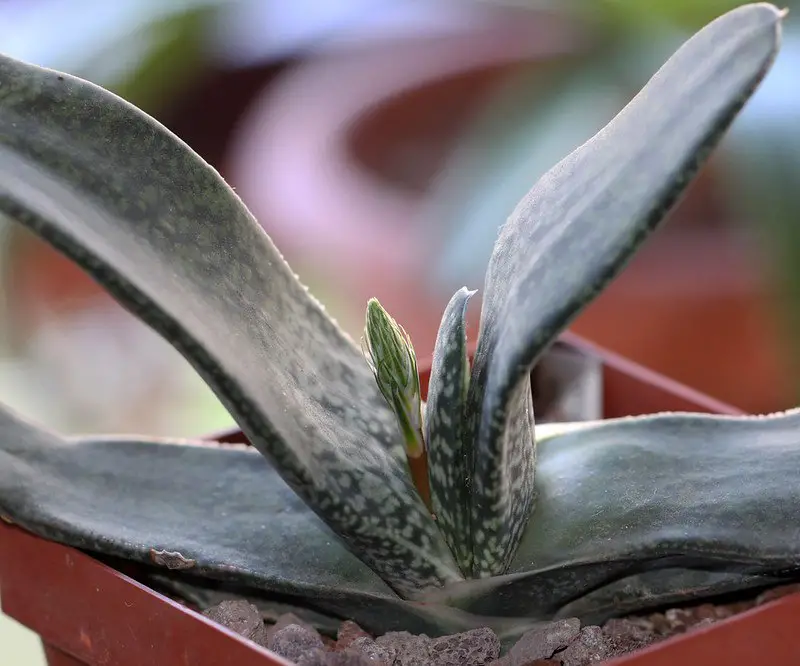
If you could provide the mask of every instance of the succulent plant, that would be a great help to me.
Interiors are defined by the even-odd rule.
[[[478,344],[472,368],[466,352],[464,318],[471,291],[460,289],[446,307],[436,344],[427,405],[422,406],[414,353],[401,328],[374,302],[369,306],[364,348],[370,362],[302,286],[273,244],[218,173],[164,127],[115,95],[71,76],[0,56],[0,211],[67,255],[186,357],[234,417],[255,448],[146,438],[63,438],[0,410],[0,514],[37,534],[107,557],[149,564],[148,579],[201,602],[235,592],[266,606],[292,607],[324,625],[326,618],[347,616],[376,632],[401,629],[439,634],[487,624],[508,638],[538,620],[570,614],[591,618],[639,609],[663,600],[748,587],[793,576],[800,566],[800,551],[793,526],[800,508],[800,411],[749,419],[673,414],[599,422],[534,426],[529,371],[562,330],[614,277],[671,208],[768,70],[778,50],[782,13],[767,3],[732,10],[689,39],[608,126],[558,164],[536,184],[503,226],[486,274]],[[410,462],[425,457],[428,475],[414,479]],[[430,509],[419,490],[427,481]]]

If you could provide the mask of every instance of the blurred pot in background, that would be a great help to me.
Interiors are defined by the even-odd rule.
[[[563,53],[563,20],[542,24],[526,11],[524,24],[515,26],[507,14],[471,5],[360,0],[328,6],[316,0],[297,3],[319,9],[302,18],[301,7],[261,1],[185,0],[164,3],[123,1],[91,15],[92,20],[59,39],[59,31],[76,16],[54,3],[44,0],[36,7],[20,2],[4,6],[16,23],[5,42],[15,54],[46,65],[63,68],[107,86],[151,112],[238,186],[242,171],[227,169],[223,157],[238,118],[258,94],[270,95],[276,77],[287,71],[280,88],[322,68],[341,82],[342,66],[351,74],[338,97],[315,88],[302,88],[313,97],[296,99],[291,111],[300,119],[308,108],[329,111],[343,149],[350,150],[349,120],[362,120],[400,94],[421,92],[422,98],[399,106],[390,115],[377,114],[378,125],[354,134],[353,160],[363,164],[368,186],[351,199],[351,190],[342,187],[338,213],[324,229],[348,229],[350,219],[362,221],[357,234],[347,233],[336,262],[326,265],[336,270],[370,255],[372,280],[353,270],[342,284],[329,279],[318,252],[308,252],[309,227],[297,224],[292,214],[273,216],[257,209],[260,191],[244,195],[279,242],[289,247],[293,265],[343,323],[360,329],[363,304],[384,281],[415,303],[421,288],[394,288],[419,258],[420,235],[403,236],[425,177],[421,171],[431,172],[482,92],[500,75],[493,70],[516,60]],[[206,430],[225,425],[229,418],[206,389],[194,385],[182,359],[148,334],[80,271],[33,238],[14,229],[4,240],[3,274],[16,276],[4,282],[6,322],[14,321],[17,329],[5,331],[0,393],[5,379],[25,375],[31,390],[6,397],[22,410],[29,401],[45,402],[50,426],[67,430],[128,429],[132,422],[142,431],[169,435],[181,429],[186,412]],[[283,173],[294,175],[303,184],[299,199],[317,211],[332,210],[326,200],[340,191],[294,167],[292,157],[312,159],[326,151],[328,128],[295,124],[289,138],[306,142],[306,154],[295,144],[280,147]],[[383,200],[371,210],[357,204],[383,177],[366,175],[373,160],[388,173],[384,195],[398,204],[388,216]],[[388,256],[404,258],[395,263],[354,240],[366,233],[392,249]],[[366,73],[352,66],[372,60],[377,66]],[[393,195],[395,175],[403,184],[401,194]],[[360,218],[341,208],[349,207],[366,214]]]
[[[409,330],[421,354],[430,352],[442,309],[452,291],[461,286],[479,287],[496,230],[535,177],[599,129],[643,82],[653,65],[683,37],[683,27],[703,22],[720,8],[660,2],[643,11],[636,2],[572,2],[511,8],[488,2],[421,3],[361,0],[340,4],[311,0],[292,5],[251,0],[184,0],[170,4],[122,2],[96,18],[118,26],[97,40],[44,40],[43,63],[59,66],[58,58],[73,57],[76,72],[107,84],[109,75],[119,77],[115,89],[150,111],[223,172],[286,253],[293,266],[349,331],[360,334],[365,300],[376,295]],[[770,411],[793,403],[784,349],[770,305],[773,295],[750,244],[732,221],[743,216],[730,194],[744,192],[727,181],[732,155],[709,166],[667,225],[619,280],[576,322],[575,330],[609,348],[751,411]],[[45,248],[27,249],[29,279],[11,299],[17,308],[34,307],[24,337],[28,353],[90,327],[106,328],[109,349],[147,347],[149,343],[119,329],[127,316],[86,278],[69,272]],[[46,369],[38,384],[68,380],[87,394],[137,371],[135,355],[121,354],[116,370],[94,368],[106,378],[87,381],[80,369],[95,356],[64,362],[62,380]],[[128,25],[150,45],[133,70],[96,66]],[[182,362],[165,349],[158,376],[181,375]],[[200,409],[210,412],[209,430],[225,422],[213,398],[204,394]],[[159,405],[159,396],[182,393],[165,380],[163,392],[142,388]],[[470,309],[473,337],[479,309],[478,297]],[[79,421],[94,402],[71,408]],[[154,433],[176,430],[155,418]],[[732,354],[741,360],[735,371],[725,360]],[[130,19],[133,9],[151,19]],[[60,315],[46,319],[44,306]]]
[[[163,435],[185,432],[187,422],[206,430],[232,422],[224,409],[175,351],[132,317],[73,264],[17,226],[0,225],[1,326],[0,335],[0,395],[15,408],[44,415],[49,426],[66,431],[138,430]],[[78,0],[67,5],[59,0],[11,0],[0,5],[0,37],[4,52],[44,65],[62,69],[104,85],[153,114],[187,140],[201,134],[202,140],[194,141],[207,159],[218,165],[231,125],[254,91],[261,89],[282,63],[270,57],[256,64],[256,77],[246,70],[237,70],[211,48],[211,31],[222,15],[237,4],[228,0],[128,0],[100,5],[92,0]],[[220,103],[204,106],[213,115],[198,123],[196,108],[183,105],[199,98],[207,102],[220,98]]]
[[[800,149],[800,89],[797,85],[797,73],[800,67],[800,32],[793,23],[784,33],[782,56],[776,63],[774,71],[739,122],[728,143],[728,158],[724,164],[729,182],[728,213],[739,222],[741,233],[757,254],[762,272],[771,279],[774,286],[769,303],[773,311],[780,314],[780,336],[783,372],[793,379],[792,388],[795,396],[800,396],[800,290]]]
[[[80,269],[17,225],[6,240],[6,255],[4,259],[4,352],[0,357],[0,393],[11,406],[25,413],[37,412],[46,415],[50,427],[72,432],[134,431],[138,429],[159,434],[185,433],[187,425],[215,428],[232,421],[187,363],[151,330],[121,308]]]
[[[644,15],[632,4],[571,2],[552,10],[503,6],[499,3],[464,3],[464,14],[444,33],[421,37],[410,35],[311,58],[284,73],[243,118],[228,154],[227,171],[240,193],[294,263],[340,285],[346,295],[333,308],[349,331],[358,333],[365,300],[374,294],[402,321],[423,354],[432,349],[436,327],[449,295],[460,286],[479,287],[497,229],[537,175],[592,135],[633,95],[657,62],[685,36],[685,27],[707,20],[704,12],[682,5],[660,5]],[[586,337],[747,410],[772,411],[793,403],[775,318],[769,308],[770,286],[758,269],[757,259],[733,222],[728,203],[730,185],[718,159],[707,168],[666,227],[617,282],[576,322],[574,329]],[[476,334],[479,305],[471,306],[472,335]],[[731,354],[741,360],[735,371],[728,362]],[[484,16],[471,24],[462,17]]]
[[[733,204],[740,189],[729,177],[729,164],[740,157],[728,152],[710,162],[666,225],[636,258],[630,268],[574,323],[573,330],[607,347],[749,411],[773,411],[795,404],[777,310],[771,307],[775,289],[752,242],[741,231],[741,215]],[[689,31],[728,1],[720,0],[716,4],[655,2],[646,6],[629,2],[568,3],[583,17],[592,37],[591,48],[552,76],[547,98],[535,93],[536,75],[522,70],[500,90],[473,123],[441,176],[427,214],[442,230],[431,252],[440,253],[434,266],[443,298],[463,283],[477,285],[499,225],[528,188],[527,183],[599,130],[632,96],[659,62]],[[798,87],[784,87],[784,94],[800,99]],[[734,124],[733,133],[741,132],[748,124],[743,119]],[[735,369],[729,363],[731,356],[738,359]],[[758,141],[755,124],[752,139]],[[757,99],[769,93],[760,90]]]
[[[376,295],[408,330],[421,354],[430,353],[445,299],[427,289],[425,277],[431,273],[429,250],[437,222],[422,219],[432,186],[472,117],[492,99],[494,90],[522,64],[531,70],[546,71],[586,46],[579,24],[553,12],[506,9],[463,3],[429,30],[402,31],[388,38],[325,52],[286,71],[250,109],[239,125],[225,167],[240,194],[301,275],[308,265],[319,282],[335,283],[346,296],[333,308],[341,323],[353,333],[360,332],[366,299]]]

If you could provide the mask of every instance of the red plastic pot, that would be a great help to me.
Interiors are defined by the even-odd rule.
[[[13,526],[0,522],[0,589],[3,611],[42,636],[49,666],[109,665],[132,666],[155,664],[162,666],[291,666],[289,662],[150,589],[82,552],[39,538]],[[665,666],[679,663],[718,666],[740,663],[768,663],[775,666],[800,664],[800,644],[793,635],[800,608],[800,594],[790,595],[694,632],[667,640],[627,656],[607,662],[608,666]],[[561,339],[587,354],[598,356],[603,363],[604,411],[607,418],[669,410],[735,414],[739,411],[569,334]],[[246,441],[238,430],[218,436],[219,440]],[[427,389],[428,371],[424,371],[423,384]]]

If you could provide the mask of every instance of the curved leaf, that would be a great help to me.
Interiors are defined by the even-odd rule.
[[[507,575],[479,581],[465,581],[424,596],[427,601],[452,604],[477,614],[514,616],[524,612],[533,617],[551,617],[572,602],[586,614],[608,612],[609,596],[598,594],[588,603],[575,602],[616,581],[663,568],[716,572],[716,577],[695,577],[691,584],[698,594],[723,583],[729,591],[754,586],[753,575],[777,579],[800,578],[800,551],[795,524],[800,513],[800,409],[763,417],[725,417],[694,414],[669,414],[595,422],[536,426],[539,440],[536,485],[538,502]],[[685,573],[674,577],[639,577],[637,585],[657,584],[657,595],[664,599],[690,591]],[[632,612],[653,606],[653,598],[627,591],[622,612]]]
[[[42,537],[108,557],[144,564],[142,577],[161,588],[207,607],[232,594],[250,599],[263,608],[280,603],[306,611],[302,614],[322,624],[323,616],[351,618],[375,634],[396,630],[441,635],[490,625],[511,640],[531,626],[531,619],[481,618],[459,610],[402,600],[375,572],[348,551],[334,533],[287,486],[265,458],[252,447],[163,439],[90,438],[66,440],[30,425],[0,407],[0,515]],[[178,571],[153,566],[151,549],[178,552],[194,566]]]
[[[455,293],[446,307],[437,336],[431,369],[424,423],[432,507],[439,526],[462,571],[468,574],[472,571],[472,555],[469,513],[468,462],[463,441],[464,433],[465,404],[469,381],[469,361],[466,337],[466,311],[469,300],[474,293],[464,287]]]
[[[28,227],[84,268],[122,304],[161,334],[193,364],[250,438],[292,488],[344,539],[350,548],[395,588],[408,592],[461,577],[441,535],[408,478],[397,428],[359,351],[302,286],[261,228],[216,171],[156,121],[112,94],[79,79],[0,56],[0,212]]]
[[[671,208],[767,71],[778,48],[781,14],[769,4],[740,7],[711,23],[681,47],[620,114],[598,134],[559,163],[536,184],[503,226],[487,271],[479,343],[474,362],[467,410],[474,415],[472,520],[475,558],[485,563],[475,574],[500,574],[516,548],[520,527],[515,521],[530,511],[512,511],[530,500],[526,488],[515,485],[509,475],[516,463],[531,458],[533,443],[524,423],[529,404],[525,398],[531,367],[563,328],[616,276],[633,253]]]
[[[176,551],[197,562],[190,573],[235,578],[242,572],[253,572],[267,590],[312,594],[317,589],[344,589],[357,593],[395,597],[392,591],[368,566],[352,555],[335,535],[280,478],[268,461],[252,447],[165,439],[89,438],[64,439],[35,427],[0,408],[0,513],[37,534],[78,548],[151,564],[150,549]]]
[[[579,617],[586,624],[601,624],[611,617],[623,617],[633,613],[640,614],[652,609],[673,607],[700,601],[706,602],[714,598],[735,593],[742,597],[746,590],[755,596],[757,590],[778,586],[792,579],[785,577],[696,570],[676,568],[665,568],[623,578],[586,595],[559,609],[556,618]]]

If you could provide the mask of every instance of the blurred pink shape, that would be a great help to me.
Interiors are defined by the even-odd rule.
[[[228,158],[227,171],[239,193],[286,254],[311,261],[320,272],[335,275],[337,281],[359,284],[385,275],[402,276],[425,269],[426,229],[417,223],[425,195],[400,186],[361,165],[353,152],[353,139],[364,119],[407,93],[468,73],[493,67],[553,58],[576,50],[577,28],[556,15],[534,11],[485,9],[467,27],[462,22],[439,35],[409,36],[313,57],[293,69],[258,98],[235,131]]]

